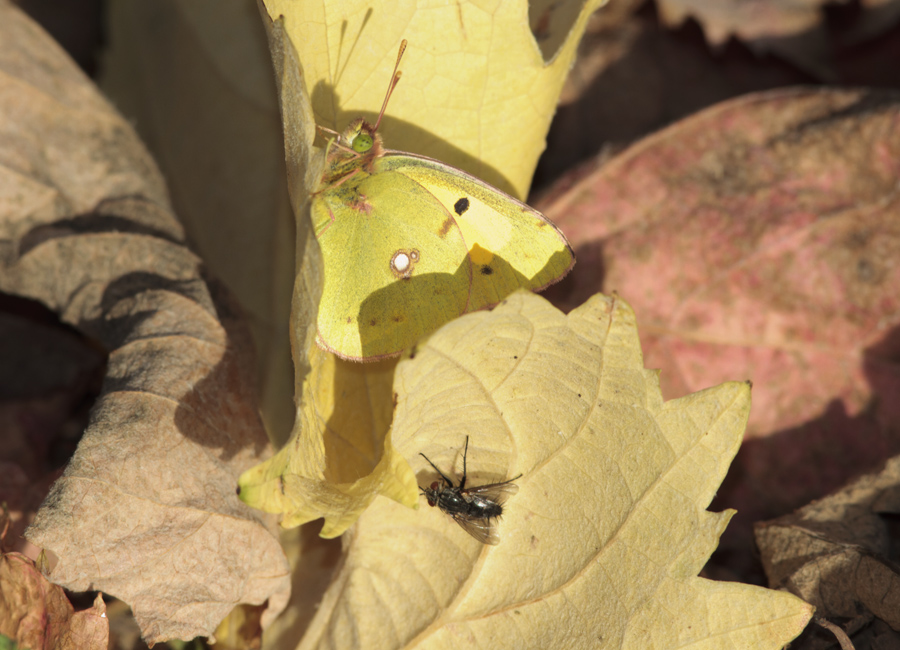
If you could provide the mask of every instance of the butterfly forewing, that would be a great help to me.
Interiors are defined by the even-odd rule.
[[[467,312],[495,305],[516,289],[523,288],[538,291],[562,278],[574,264],[574,253],[561,231],[539,212],[459,169],[420,156],[389,151],[375,163],[379,170],[389,170],[405,176],[428,188],[429,192],[445,207],[447,214],[460,230],[468,248],[469,262],[472,268],[472,282]]]

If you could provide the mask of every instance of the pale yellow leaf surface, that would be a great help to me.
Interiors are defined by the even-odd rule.
[[[244,473],[240,480],[241,496],[245,502],[270,512],[284,513],[282,526],[293,527],[321,517],[326,520],[320,535],[330,538],[342,534],[379,493],[395,498],[411,508],[416,502],[416,482],[407,462],[394,451],[385,433],[389,430],[391,414],[391,383],[396,360],[364,365],[343,361],[313,345],[310,350],[312,369],[302,389],[304,397],[298,412],[296,434],[273,458]],[[353,432],[353,438],[345,439],[341,432]]]
[[[308,198],[321,177],[310,157],[314,123],[337,129],[362,113],[374,119],[383,99],[401,37],[411,43],[403,65],[403,88],[414,90],[424,83],[439,85],[426,94],[413,94],[391,104],[385,135],[390,138],[389,123],[408,138],[389,145],[414,150],[455,163],[480,159],[485,165],[464,165],[468,170],[500,184],[486,172],[493,164],[513,171],[515,192],[524,195],[543,143],[560,89],[588,15],[599,3],[581,5],[551,64],[546,64],[528,25],[526,3],[499,3],[496,7],[461,5],[451,12],[430,6],[415,10],[386,5],[370,12],[351,2],[316,5],[270,3],[265,6],[274,20],[271,42],[282,109],[292,203],[297,219],[298,264],[291,324],[298,410],[291,439],[277,456],[241,476],[241,499],[257,508],[284,514],[283,525],[291,526],[324,517],[323,537],[339,536],[380,492],[409,506],[416,502],[416,485],[408,465],[384,440],[390,424],[393,363],[355,366],[333,360],[312,345],[317,298],[321,290],[321,255],[309,229]],[[436,129],[422,140],[424,122],[437,116]],[[470,99],[448,105],[449,95]],[[441,44],[437,50],[422,50],[424,43]],[[357,39],[356,31],[363,14],[365,26]],[[416,106],[412,113],[394,108]],[[395,40],[389,36],[405,25]],[[339,62],[340,71],[326,62]],[[449,106],[459,108],[440,115]],[[415,148],[414,142],[432,144]]]
[[[553,25],[553,33],[543,35],[544,41],[557,46],[546,61],[530,27],[527,1],[437,3],[388,1],[374,5],[357,0],[339,2],[267,0],[264,5],[273,19],[282,15],[303,64],[317,124],[337,131],[343,130],[351,120],[362,115],[374,122],[383,101],[401,39],[410,42],[402,64],[403,76],[389,104],[381,129],[386,148],[425,155],[460,168],[522,199],[527,193],[563,85],[589,16],[605,0],[591,0],[571,6],[559,3],[537,18],[540,24]]]
[[[706,511],[741,442],[750,407],[750,385],[732,381],[667,403],[661,398],[657,372],[644,369],[633,311],[620,299],[597,295],[567,316],[533,293],[517,292],[492,311],[466,315],[442,327],[397,365],[394,387],[398,397],[392,433],[394,447],[414,466],[421,486],[438,478],[421,453],[454,479],[461,474],[461,449],[468,435],[468,486],[522,475],[499,523],[500,543],[494,547],[481,544],[421,497],[418,512],[378,498],[350,531],[346,557],[300,647],[305,648],[668,648],[779,648],[801,632],[813,609],[794,596],[746,585],[697,578],[732,514]]]

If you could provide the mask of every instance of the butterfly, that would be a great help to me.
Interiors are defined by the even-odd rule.
[[[441,476],[442,482],[434,481],[428,488],[418,488],[425,495],[429,506],[435,506],[448,515],[468,533],[482,543],[494,545],[499,544],[499,536],[495,523],[503,513],[503,504],[507,497],[517,494],[518,486],[512,482],[523,476],[521,474],[507,481],[466,488],[467,473],[466,460],[469,437],[467,435],[463,457],[463,471],[459,485],[454,485],[452,481],[437,468],[424,454],[420,454]]]
[[[403,40],[382,110],[374,126],[359,117],[342,134],[318,127],[332,138],[321,154],[325,157],[323,174],[311,200],[311,214],[324,265],[324,284],[317,317],[317,343],[324,349],[348,360],[372,361],[395,356],[459,315],[495,305],[516,289],[539,290],[561,279],[574,266],[574,254],[563,234],[538,211],[459,169],[424,156],[385,149],[378,129],[388,101],[400,78],[399,63],[407,43]]]

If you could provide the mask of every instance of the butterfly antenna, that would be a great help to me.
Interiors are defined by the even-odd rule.
[[[387,92],[382,107],[373,130],[377,131],[387,106],[389,100],[396,86],[400,79],[402,72],[398,70],[400,62],[407,46],[407,40],[403,39],[400,45],[398,54],[388,91]]]

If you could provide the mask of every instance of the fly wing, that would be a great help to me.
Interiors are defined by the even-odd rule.
[[[483,499],[488,500],[501,505],[505,502],[507,498],[517,493],[519,488],[513,481],[517,480],[519,476],[503,482],[471,487],[462,490],[462,493],[469,495],[477,495]]]
[[[464,530],[477,540],[485,544],[496,545],[500,542],[496,524],[496,519],[478,518],[472,518],[460,513],[453,515],[453,519]]]

